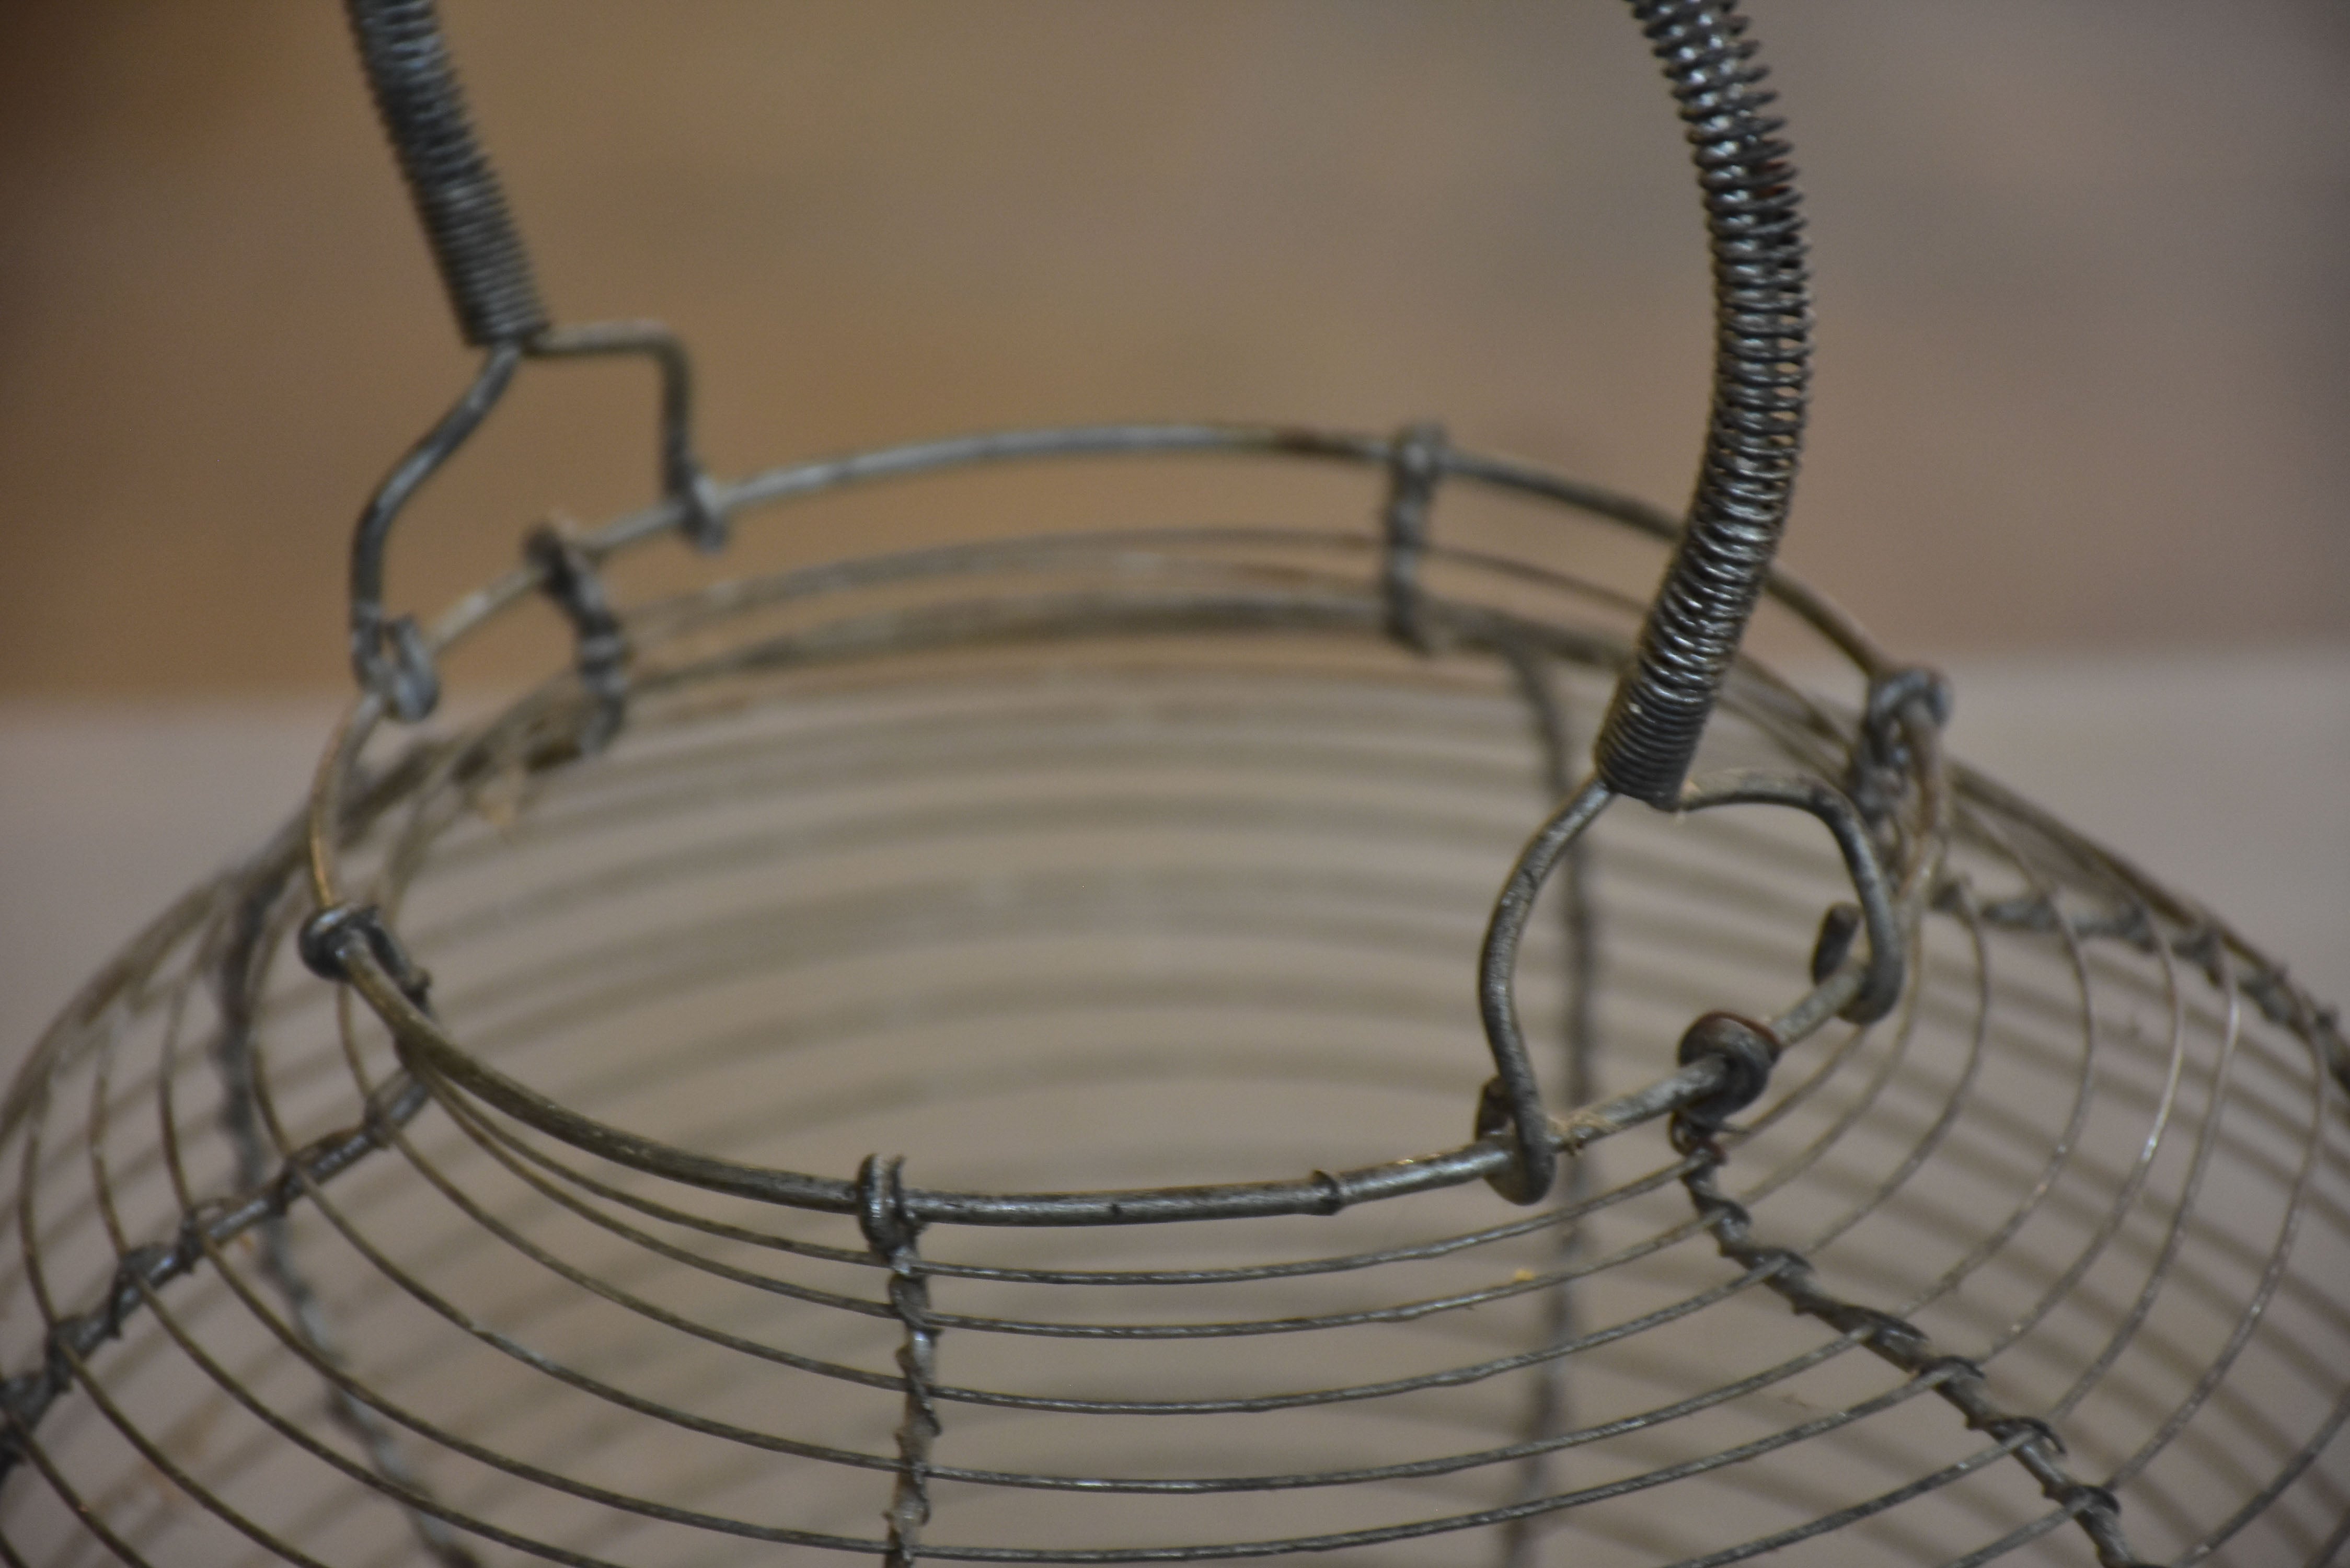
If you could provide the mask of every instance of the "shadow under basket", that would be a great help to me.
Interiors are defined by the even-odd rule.
[[[952,545],[712,587],[629,613],[626,690],[567,672],[500,713],[412,739],[363,700],[329,752],[308,814],[151,926],[47,1034],[6,1103],[5,1552],[9,1562],[719,1563],[838,1560],[836,1550],[951,1561],[1123,1563],[1322,1552],[1339,1563],[1722,1563],[1805,1541],[1786,1561],[2086,1563],[2119,1527],[2148,1562],[2323,1563],[2341,1542],[2350,1366],[2350,1137],[2334,1023],[2226,926],[1939,753],[1929,702],[1871,702],[1901,677],[1815,596],[1773,579],[1785,663],[1856,670],[1846,701],[1814,700],[1750,657],[1734,667],[1699,762],[1725,810],[1615,810],[1559,852],[1504,971],[1550,1118],[1555,1179],[1519,1191],[1477,984],[1499,885],[1572,784],[1642,607],[1565,571],[1583,551],[1474,554],[1321,526],[1127,531]],[[929,469],[918,498],[951,514],[965,463],[1142,451],[1260,476],[1312,461],[1370,504],[1399,441],[1187,428],[1008,437],[772,472],[725,493],[732,515]],[[1672,522],[1512,463],[1447,452],[1444,497],[1509,506],[1576,539],[1667,535]],[[462,606],[447,639],[535,602],[525,573]],[[1880,919],[1892,922],[1898,992],[1856,999]],[[598,562],[660,532],[650,514],[589,541]]]

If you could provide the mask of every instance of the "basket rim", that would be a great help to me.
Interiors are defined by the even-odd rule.
[[[1548,1191],[1559,1160],[1610,1135],[1720,1097],[1736,1068],[1721,1054],[1686,1054],[1679,1069],[1626,1095],[1554,1116],[1544,1109],[1514,1019],[1515,940],[1534,897],[1569,843],[1617,797],[1596,780],[1581,787],[1535,834],[1498,899],[1479,988],[1498,1075],[1471,1142],[1353,1169],[1288,1179],[1136,1189],[990,1192],[906,1188],[896,1200],[915,1224],[1074,1226],[1334,1213],[1356,1204],[1485,1179],[1515,1202],[1535,1202]],[[390,918],[370,910],[341,931],[335,952],[314,967],[348,984],[390,1033],[403,1064],[442,1091],[460,1091],[572,1147],[659,1178],[754,1200],[828,1212],[857,1213],[868,1204],[860,1181],[727,1160],[645,1137],[561,1105],[475,1057],[433,1017],[407,979]],[[770,469],[719,492],[728,516],[863,484],[1009,462],[1122,456],[1213,455],[1318,461],[1373,469],[1401,460],[1409,441],[1291,425],[1108,424],[1003,431],[878,448]],[[1928,737],[1906,753],[1923,803],[1922,826],[1889,834],[1898,862],[1879,867],[1878,848],[1850,802],[1824,781],[1766,780],[1753,775],[1698,781],[1679,809],[1757,802],[1806,809],[1830,826],[1868,916],[1870,960],[1836,966],[1762,1031],[1783,1051],[1853,1005],[1867,970],[1897,969],[1939,853],[1940,753]],[[317,908],[340,920],[354,914],[340,865],[338,826],[365,749],[390,714],[372,691],[357,697],[336,727],[313,780],[306,855]],[[1440,476],[1552,504],[1672,545],[1681,524],[1665,511],[1522,462],[1445,447],[1436,453]],[[1061,534],[858,556],[807,571],[812,597],[866,576],[920,578],[965,570],[993,551],[1196,535],[1305,540],[1297,530],[1159,530],[1151,534]],[[1876,685],[1900,673],[1876,644],[1831,602],[1774,566],[1765,589]],[[460,598],[429,632],[436,657],[541,587],[542,574],[528,565]],[[688,524],[685,507],[672,499],[616,520],[574,542],[589,566]],[[1457,634],[1503,652],[1506,634],[1455,613]],[[1425,555],[1518,569],[1516,560],[1418,544]],[[1352,620],[1377,634],[1377,592],[1365,584]],[[1251,613],[1309,623],[1303,597],[1288,607],[1260,602]],[[664,604],[671,610],[741,585],[726,579]],[[1360,545],[1360,538],[1332,535],[1325,542]]]

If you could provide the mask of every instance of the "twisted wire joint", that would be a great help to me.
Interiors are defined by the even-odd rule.
[[[1388,488],[1382,514],[1381,585],[1386,631],[1397,641],[1423,654],[1433,652],[1435,647],[1419,574],[1427,545],[1434,493],[1442,474],[1446,435],[1440,424],[1421,421],[1399,430],[1389,445]]]
[[[896,1436],[899,1464],[890,1505],[884,1515],[889,1534],[883,1559],[886,1568],[911,1568],[918,1559],[920,1533],[931,1516],[928,1487],[933,1446],[942,1428],[935,1402],[937,1328],[931,1319],[927,1279],[919,1270],[919,1223],[906,1210],[902,1180],[903,1159],[868,1156],[861,1165],[858,1179],[859,1224],[870,1249],[889,1268],[889,1302],[905,1332],[896,1358],[905,1384],[904,1411]]]

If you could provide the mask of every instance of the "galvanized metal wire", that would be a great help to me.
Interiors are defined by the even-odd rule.
[[[1603,700],[1637,606],[1529,565],[1427,546],[1429,654],[1390,637],[1381,535],[1217,529],[1003,541],[732,584],[630,613],[630,722],[601,755],[571,745],[598,703],[575,671],[489,721],[402,749],[364,701],[322,774],[316,819],[176,909],[54,1030],[6,1109],[16,1175],[11,1458],[0,1537],[18,1562],[390,1561],[691,1562],[787,1548],[944,1561],[1190,1562],[1334,1550],[1355,1561],[1731,1562],[1826,1536],[1841,1561],[2325,1561],[2342,1504],[2350,1317],[2328,1285],[2350,1258],[2350,1155],[2333,1023],[2225,927],[1934,753],[1926,706],[1899,746],[1747,662],[1731,683],[1711,763],[1829,782],[1866,757],[1906,759],[1882,841],[1910,961],[1898,1002],[1875,1023],[1816,1020],[1727,1122],[1689,1114],[1724,1089],[1715,1057],[1676,1065],[1672,1041],[1700,1013],[1785,1014],[1849,873],[1830,836],[1798,813],[1608,814],[1525,930],[1520,1002],[1546,1080],[1569,1181],[1519,1212],[1480,1179],[1507,1170],[1507,1127],[1461,1142],[1489,1074],[1471,969],[1493,889]],[[782,471],[733,491],[732,508],[976,453],[1262,447],[1264,431],[1038,435]],[[608,1133],[490,1096],[407,1035],[420,1017],[466,1058]],[[1522,480],[1520,470],[1449,451],[1443,484]],[[1383,441],[1284,437],[1382,473]],[[354,983],[325,988],[294,959],[304,928]],[[459,614],[532,613],[525,575]],[[578,545],[653,536],[650,514]]]
[[[1789,157],[1741,17],[1709,0],[1636,0],[1687,122],[1706,198],[1721,306],[1715,410],[1686,520],[1407,427],[1393,438],[1272,426],[1125,425],[995,433],[799,463],[720,486],[695,458],[684,350],[658,326],[552,327],[425,0],[349,0],[363,59],[467,339],[486,350],[478,378],[370,500],[353,539],[350,634],[361,694],[327,748],[307,807],[256,854],[182,898],[83,991],[0,1101],[0,1563],[679,1564],[774,1560],[1121,1563],[1331,1555],[1338,1562],[1721,1565],[1792,1551],[1838,1563],[2334,1562],[2350,1538],[2350,1059],[2336,1018],[2216,918],[1941,754],[1952,695],[1771,565],[1800,445],[1809,313]],[[490,412],[525,358],[638,353],[661,373],[660,504],[593,532],[532,531],[520,566],[427,628],[383,605],[384,548],[404,504]],[[607,568],[672,532],[713,549],[735,524],[889,482],[951,517],[957,482],[1002,465],[1180,461],[1354,479],[1349,521],[1118,529],[939,545],[623,604]],[[571,666],[503,711],[425,734],[446,653],[544,599],[569,633]],[[1816,699],[1739,647],[1762,600],[1845,689]],[[1465,503],[1534,508],[1557,533],[1534,550],[1467,545],[1447,518]],[[1602,534],[1647,543],[1640,566],[1583,547]]]

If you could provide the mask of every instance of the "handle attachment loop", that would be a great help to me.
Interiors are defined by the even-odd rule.
[[[473,385],[381,483],[362,512],[352,544],[349,614],[351,655],[359,684],[402,722],[419,722],[436,707],[441,686],[428,639],[410,617],[388,618],[383,607],[383,556],[392,524],[418,489],[469,439],[506,389],[522,358],[630,354],[653,358],[661,379],[660,485],[676,513],[677,526],[698,549],[713,552],[725,542],[726,525],[719,493],[696,455],[691,431],[691,361],[674,335],[656,322],[620,322],[556,329],[540,297],[529,257],[493,164],[475,134],[432,0],[346,0],[347,12],[369,88],[465,342],[487,350]]]

